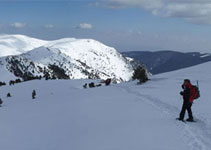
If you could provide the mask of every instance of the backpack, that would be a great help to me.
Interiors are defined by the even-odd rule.
[[[200,92],[198,86],[194,85],[192,85],[191,92],[191,96],[192,96],[194,100],[199,98],[200,96]]]

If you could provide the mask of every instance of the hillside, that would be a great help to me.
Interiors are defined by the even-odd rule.
[[[0,97],[3,99],[4,103],[0,109],[1,126],[0,131],[0,144],[3,150],[21,150],[25,149],[30,150],[58,150],[56,149],[67,150],[71,149],[78,150],[97,150],[101,149],[110,150],[126,150],[130,149],[135,150],[145,149],[154,150],[188,150],[207,150],[211,149],[210,139],[211,140],[211,115],[209,96],[209,83],[211,82],[210,71],[211,62],[200,65],[173,72],[152,76],[151,80],[145,84],[138,85],[136,81],[89,89],[83,89],[81,85],[94,81],[88,80],[52,80],[54,81],[36,80],[22,83],[11,86],[4,86],[0,87]],[[179,114],[182,104],[182,100],[179,94],[181,87],[184,78],[189,78],[194,82],[199,79],[201,94],[201,98],[195,101],[193,107],[193,112],[194,118],[198,121],[195,123],[185,123],[174,120]],[[34,88],[37,92],[36,100],[32,100],[31,93]],[[5,97],[9,91],[13,97],[9,98]],[[96,79],[94,82],[99,83]]]
[[[211,55],[210,53],[206,53],[192,52],[186,53],[182,52],[170,51],[158,51],[154,52],[146,51],[135,51],[133,52],[125,52],[121,54],[125,55],[123,56],[130,57],[145,64],[149,71],[153,74],[157,74],[161,73],[168,72],[185,68],[200,64],[211,61]]]

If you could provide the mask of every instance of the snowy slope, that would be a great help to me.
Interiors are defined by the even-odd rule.
[[[123,52],[122,55],[130,57],[136,60],[141,62],[146,65],[150,72],[155,75],[156,74],[173,71],[181,69],[186,68],[193,66],[211,61],[211,54],[209,53],[190,52],[188,53],[173,51],[158,51],[154,52],[146,51],[134,51],[130,52]]]
[[[7,36],[7,41],[4,36],[0,36],[2,39],[4,37],[4,44],[0,45],[0,46],[11,45],[13,45],[2,51],[0,47],[0,51],[6,55],[11,53],[14,54],[21,53],[20,55],[10,56],[6,56],[0,59],[1,62],[5,62],[4,64],[0,65],[0,67],[6,68],[9,71],[18,77],[23,78],[23,74],[26,73],[32,76],[44,76],[47,71],[51,77],[55,75],[55,70],[52,70],[52,67],[48,67],[53,65],[62,70],[65,77],[72,79],[103,79],[112,78],[116,82],[127,81],[131,79],[134,69],[131,63],[124,57],[113,48],[105,45],[97,41],[89,39],[80,39],[68,38],[52,41],[45,41],[37,40],[27,37],[19,35],[12,36]],[[17,40],[16,42],[11,42],[14,38]],[[24,45],[21,50],[20,45]],[[32,51],[29,49],[35,47]],[[22,41],[22,43],[18,42],[17,41]],[[63,78],[62,76],[57,78]]]
[[[1,127],[0,128],[0,144],[2,149],[7,150],[59,150],[68,150],[72,149],[77,150],[138,150],[142,149],[147,150],[211,150],[211,113],[209,97],[209,88],[211,80],[210,71],[211,62],[197,66],[174,72],[153,76],[151,81],[141,85],[137,85],[136,81],[114,85],[101,87],[90,89],[83,89],[82,85],[87,82],[92,82],[88,80],[55,80],[53,81],[37,80],[22,83],[11,86],[6,86],[0,87],[0,96],[4,101],[3,107],[0,108]],[[190,78],[192,81],[199,80],[201,93],[201,98],[193,104],[193,113],[197,123],[183,123],[175,120],[179,113],[182,104],[182,100],[179,94],[181,87],[184,78]],[[31,100],[31,93],[34,88],[37,92],[37,99]],[[5,98],[8,91],[12,94],[12,98]],[[93,81],[96,83],[100,81]]]
[[[79,60],[89,66],[107,74],[113,70],[115,70],[116,75],[118,75],[123,78],[123,80],[127,79],[127,80],[132,76],[124,73],[127,72],[132,68],[128,68],[131,67],[126,64],[126,59],[122,57],[123,56],[119,53],[113,48],[107,46],[97,41],[89,39],[76,40],[72,41],[72,39],[63,39],[66,40],[65,43],[59,41],[49,45],[50,48],[58,49],[63,53],[72,58],[72,59]]]
[[[180,124],[175,124],[175,120],[155,109],[150,105],[143,103],[140,97],[126,91],[124,87],[115,86],[107,87],[103,87],[92,89],[81,89],[82,85],[85,81],[58,81],[34,81],[18,84],[12,87],[1,87],[1,97],[6,101],[0,110],[1,124],[0,133],[0,142],[2,149],[7,150],[15,149],[18,150],[58,150],[56,149],[67,150],[71,149],[78,150],[97,150],[101,149],[122,150],[135,149],[166,150],[170,147],[175,147],[174,149],[189,148],[182,141],[179,145],[182,125]],[[31,92],[34,88],[37,92],[37,100],[31,100]],[[11,92],[13,98],[6,98],[5,95],[7,92]],[[177,132],[178,136],[171,136]],[[170,139],[167,143],[165,139]]]
[[[7,82],[12,79],[15,79],[16,78],[15,75],[8,71],[5,65],[4,64],[6,63],[5,59],[0,58],[0,82],[3,81]]]
[[[211,102],[209,101],[210,85],[211,79],[210,75],[211,71],[209,69],[211,65],[211,62],[203,64],[199,65],[185,69],[168,73],[153,76],[152,80],[141,87],[137,87],[132,89],[127,87],[131,87],[131,83],[124,87],[129,93],[133,93],[145,99],[144,101],[156,109],[161,111],[172,119],[178,117],[182,106],[182,98],[179,93],[182,89],[181,86],[184,79],[188,78],[193,82],[191,83],[196,85],[196,82],[198,79],[200,88],[201,96],[198,100],[195,100],[192,109],[194,118],[198,122],[192,123],[183,124],[181,131],[184,133],[181,135],[181,140],[180,142],[184,141],[189,147],[189,149],[198,150],[211,150],[211,112],[210,108]],[[173,136],[179,136],[176,132]],[[187,113],[185,118],[188,118]]]

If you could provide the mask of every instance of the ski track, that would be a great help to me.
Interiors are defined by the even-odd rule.
[[[195,123],[187,123],[189,122],[183,123],[184,129],[184,135],[183,135],[186,139],[191,149],[192,150],[210,150],[211,148],[211,143],[210,145],[211,137],[211,126],[208,126],[206,122],[206,119],[203,119],[203,117],[200,117],[200,120],[196,118],[197,122]],[[180,110],[176,107],[169,104],[163,102],[159,99],[148,95],[142,94],[137,91],[134,91],[132,90],[128,87],[124,86],[120,86],[122,89],[129,93],[130,93],[134,94],[143,99],[137,99],[143,101],[148,104],[151,105],[157,109],[168,115],[172,116],[173,119],[176,116],[178,116],[178,112],[180,112]],[[182,124],[178,122],[178,124],[179,124],[181,125]]]

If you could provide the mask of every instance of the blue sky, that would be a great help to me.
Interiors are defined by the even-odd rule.
[[[51,0],[36,1],[38,0],[0,0],[0,33],[5,34],[22,34],[47,40],[52,40],[66,37],[87,38],[92,38],[100,41],[107,45],[112,46],[121,51],[130,51],[134,50],[138,51],[149,50],[153,51],[160,50],[175,50],[187,52],[190,51],[208,51],[211,47],[211,28],[210,24],[211,14],[209,6],[209,2],[195,0],[191,4],[190,0],[185,0],[173,3],[168,0],[117,0],[97,1],[93,0],[73,1],[69,0],[65,1]]]

